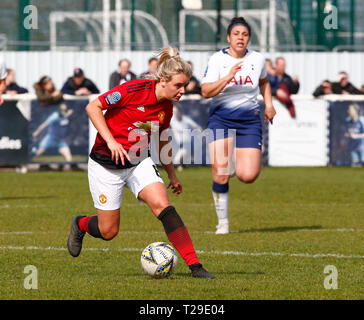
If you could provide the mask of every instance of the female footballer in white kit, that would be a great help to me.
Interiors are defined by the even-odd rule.
[[[258,98],[259,92],[263,96],[265,104],[265,120],[272,122],[276,112],[273,106],[270,86],[268,81],[264,55],[246,48],[251,36],[251,28],[244,18],[236,17],[231,20],[227,30],[227,40],[230,46],[219,51],[211,56],[201,85],[202,95],[206,98],[213,98],[211,103],[208,127],[211,131],[209,138],[209,147],[213,178],[212,192],[218,219],[216,234],[229,234],[228,206],[230,170],[233,165],[232,156],[234,150],[235,162],[235,173],[238,179],[246,183],[254,183],[260,172],[261,164],[262,128]]]

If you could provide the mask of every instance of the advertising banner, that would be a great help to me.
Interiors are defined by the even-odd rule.
[[[268,164],[271,166],[327,166],[329,159],[329,125],[328,102],[324,100],[316,99],[306,100],[294,100],[296,114],[296,118],[291,117],[285,106],[274,99],[274,103],[277,113],[272,125],[269,126],[269,159]]]
[[[43,106],[36,100],[31,101],[31,120],[29,126],[30,145],[29,152],[29,161],[33,163],[78,163],[87,162],[88,156],[89,134],[89,125],[85,107],[88,103],[88,100],[70,100],[57,104]]]
[[[0,165],[20,165],[28,163],[28,146],[29,142],[28,129],[29,121],[23,113],[22,110],[27,107],[24,105],[28,104],[28,109],[30,101],[5,100],[3,105],[0,108]]]
[[[364,165],[364,101],[359,101],[355,102],[349,101],[332,101],[330,104],[330,164],[338,166],[359,166]]]

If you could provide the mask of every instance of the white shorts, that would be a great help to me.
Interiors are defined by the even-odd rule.
[[[88,164],[88,173],[89,185],[95,208],[102,210],[115,210],[121,208],[122,198],[125,185],[135,196],[138,199],[139,192],[143,190],[148,185],[157,182],[164,183],[160,176],[157,168],[152,159],[148,157],[135,167],[117,170],[112,170],[104,168],[104,167],[90,158]]]

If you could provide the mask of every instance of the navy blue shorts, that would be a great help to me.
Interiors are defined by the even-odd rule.
[[[208,127],[210,131],[207,137],[208,143],[221,139],[231,137],[235,137],[235,144],[236,148],[256,148],[261,150],[262,146],[262,122],[260,117],[260,113],[255,110],[251,110],[246,112],[244,119],[237,120],[220,118],[218,114],[214,114],[209,118]]]

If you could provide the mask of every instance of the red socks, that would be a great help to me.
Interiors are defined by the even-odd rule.
[[[169,206],[162,211],[158,217],[158,218],[162,223],[169,240],[185,261],[189,267],[194,264],[200,264],[195,252],[193,244],[187,229],[184,225],[183,222],[173,206]],[[81,217],[78,222],[79,227],[82,232],[86,232],[92,236],[96,238],[102,238],[101,234],[98,228],[98,221],[97,216],[87,216],[85,217]]]
[[[172,244],[180,254],[187,264],[189,266],[193,264],[198,264],[200,263],[196,255],[191,238],[190,237],[187,228],[183,226],[168,234],[167,233],[168,238]]]
[[[173,206],[169,206],[162,211],[158,217],[158,219],[162,221],[164,228],[169,240],[176,249],[180,254],[187,264],[189,266],[193,264],[199,264],[199,261],[196,255],[191,238],[190,237],[187,229],[184,225],[180,217]]]
[[[79,219],[78,223],[79,227],[82,232],[86,232],[89,233],[88,226],[89,220],[93,217],[91,216],[85,216],[87,217],[83,217]]]
[[[96,238],[100,238],[103,239],[103,238],[100,231],[98,227],[98,219],[97,215],[93,215],[95,216],[91,216],[81,217],[78,222],[79,227],[82,232],[86,232],[92,236]]]

